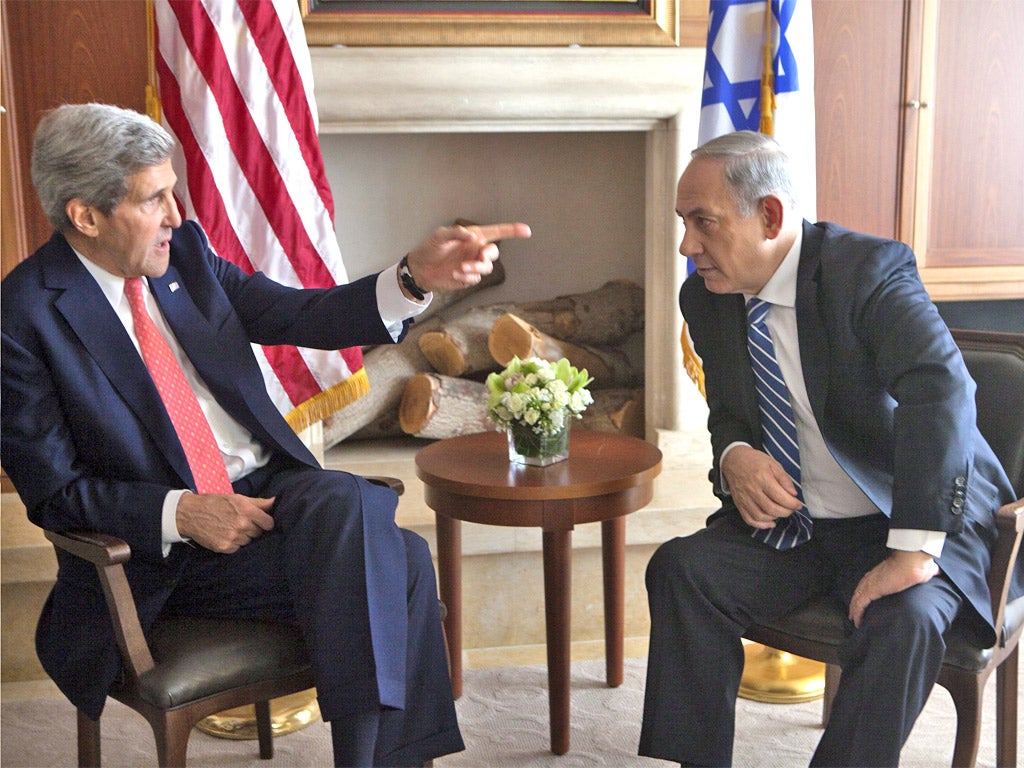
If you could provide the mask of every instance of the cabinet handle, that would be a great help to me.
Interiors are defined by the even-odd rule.
[[[916,110],[929,108],[929,104],[927,102],[923,102],[916,100],[912,100],[907,102],[907,106]]]

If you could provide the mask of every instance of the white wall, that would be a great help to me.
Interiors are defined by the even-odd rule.
[[[645,168],[645,137],[640,132],[560,133],[491,133],[325,134],[320,140],[335,201],[337,230],[343,259],[351,280],[392,264],[437,226],[461,217],[480,222],[519,220],[532,225],[533,237],[526,241],[510,241],[501,246],[507,283],[478,294],[471,303],[541,299],[595,289],[612,278],[630,278],[644,284]]]

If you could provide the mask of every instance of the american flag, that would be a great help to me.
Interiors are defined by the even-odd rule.
[[[295,287],[327,287],[348,282],[334,230],[334,206],[321,155],[310,57],[296,0],[155,0],[153,8],[155,33],[154,65],[159,91],[160,120],[179,142],[173,164],[179,180],[175,191],[185,216],[200,221],[218,254],[248,272],[261,271],[278,282]],[[301,431],[364,394],[369,386],[359,348],[330,351],[276,346],[255,348],[270,395],[295,430]]]

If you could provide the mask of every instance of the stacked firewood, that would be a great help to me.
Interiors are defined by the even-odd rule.
[[[346,439],[364,439],[407,435],[435,439],[495,429],[486,414],[487,391],[483,382],[489,372],[501,370],[515,355],[522,359],[533,356],[554,360],[564,357],[579,369],[586,368],[594,379],[589,388],[595,401],[584,414],[579,426],[643,437],[644,429],[642,373],[621,346],[644,327],[644,300],[642,288],[630,280],[614,280],[594,291],[527,303],[505,302],[464,309],[455,305],[467,292],[435,296],[431,315],[416,322],[401,343],[364,349],[363,362],[370,381],[370,392],[323,423],[326,448]],[[503,281],[504,273],[499,269],[475,290]]]

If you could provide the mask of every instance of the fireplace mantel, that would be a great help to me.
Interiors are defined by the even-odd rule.
[[[647,429],[651,437],[656,429],[680,429],[685,424],[681,387],[693,387],[684,378],[679,341],[681,326],[676,296],[685,271],[677,252],[681,229],[673,210],[676,181],[696,140],[704,53],[697,49],[660,48],[312,48],[311,52],[321,133],[430,133],[638,131],[646,134],[645,207],[645,372]]]

